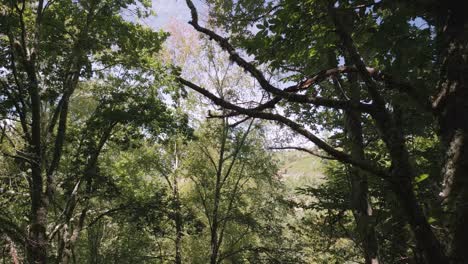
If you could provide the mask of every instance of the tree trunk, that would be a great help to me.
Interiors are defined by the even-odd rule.
[[[380,92],[379,86],[372,78],[366,68],[361,56],[358,51],[350,34],[346,31],[340,16],[338,15],[332,1],[330,3],[329,8],[331,16],[335,24],[337,32],[350,59],[358,70],[359,74],[366,86],[370,97],[371,97],[374,110],[370,113],[376,124],[378,131],[388,150],[392,162],[391,175],[390,181],[400,203],[404,210],[416,239],[416,243],[424,253],[427,263],[440,264],[449,263],[440,242],[434,234],[420,205],[416,198],[413,188],[412,183],[414,176],[413,170],[405,141],[405,136],[400,126],[396,121],[395,116],[387,107],[387,102]]]
[[[219,250],[218,235],[218,218],[219,200],[220,196],[219,183],[218,179],[217,181],[214,200],[214,206],[212,218],[211,235],[211,247],[210,264],[217,264],[218,254]]]
[[[406,148],[403,134],[400,127],[396,124],[393,117],[380,117],[381,113],[375,113],[375,119],[378,124],[380,132],[387,146],[392,162],[391,179],[389,179],[393,189],[406,216],[411,229],[414,234],[417,246],[421,249],[425,257],[426,262],[430,264],[441,264],[448,263],[447,257],[440,242],[433,232],[419,202],[416,197],[413,187],[413,180],[415,176],[409,158],[409,154]]]
[[[72,258],[73,249],[81,231],[83,228],[84,223],[88,210],[86,207],[85,209],[83,209],[77,222],[72,230],[70,236],[70,232],[65,232],[62,242],[63,244],[61,245],[62,249],[62,254],[58,254],[61,255],[60,262],[58,258],[58,263],[63,264],[69,264]]]
[[[175,264],[181,264],[182,262],[182,258],[181,245],[183,234],[183,222],[181,210],[181,204],[179,195],[178,184],[176,177],[174,180],[174,189],[175,215],[176,239],[175,237]]]
[[[43,167],[43,159],[41,131],[41,105],[38,82],[34,67],[34,60],[27,62],[26,68],[29,80],[29,86],[28,90],[31,102],[31,117],[32,115],[30,151],[34,154],[34,158],[31,164],[31,177],[30,190],[31,200],[30,223],[27,247],[29,262],[36,264],[47,263],[47,240],[46,235],[48,203],[48,199],[44,192]]]
[[[452,263],[468,263],[468,226],[465,221],[468,217],[468,86],[468,29],[467,5],[466,1],[446,1],[442,12],[447,12],[440,15],[441,25],[439,35],[441,43],[441,54],[442,64],[440,72],[439,93],[432,104],[439,116],[441,142],[446,155],[442,171],[443,183],[443,189],[442,194],[446,207],[448,219],[447,224],[450,236],[450,241],[447,246],[449,255]]]
[[[47,208],[44,195],[41,191],[39,194],[37,189],[32,191],[31,200],[32,200],[30,225],[28,237],[27,248],[28,258],[30,263],[35,264],[43,264],[47,263],[47,240],[46,236],[47,218]]]
[[[219,210],[221,195],[221,184],[223,172],[225,157],[224,157],[229,128],[226,118],[224,118],[222,123],[223,127],[223,131],[221,137],[221,143],[216,173],[216,178],[214,199],[211,228],[211,247],[210,264],[217,264],[218,260],[219,250],[220,245],[219,232]]]
[[[365,264],[376,264],[380,263],[378,255],[378,244],[376,236],[374,223],[372,219],[373,211],[368,196],[368,189],[367,172],[353,166],[347,166],[346,169],[349,176],[348,180],[351,186],[351,192],[350,197],[353,216],[355,220],[359,237],[359,242],[364,254]],[[351,109],[344,110],[344,130],[346,134],[346,140],[345,147],[353,159],[362,161],[365,160],[361,113]],[[341,86],[341,81],[337,78],[332,78],[337,92],[343,100],[349,100],[354,103],[359,103],[361,98],[361,90],[355,73],[350,73],[347,75],[350,86],[345,89]],[[336,56],[334,52],[330,52],[330,62],[333,62],[330,68],[337,66]],[[349,59],[345,56],[346,64],[350,64]]]
[[[421,207],[418,202],[414,193],[411,181],[407,180],[402,181],[393,183],[392,187],[398,198],[407,218],[409,224],[414,234],[417,246],[420,248],[424,255],[425,259],[425,263],[432,264],[444,264],[449,262],[439,241],[433,232],[431,227],[426,218]]]
[[[350,176],[351,192],[351,205],[353,209],[353,215],[355,219],[362,248],[364,252],[365,262],[367,264],[379,264],[378,251],[378,245],[376,237],[375,230],[372,218],[372,209],[368,197],[368,185],[366,172],[365,172],[358,168],[351,166],[348,171]],[[349,110],[345,112],[345,128],[347,135],[348,147],[353,158],[360,160],[365,160],[364,151],[361,118],[359,112]],[[351,84],[349,96],[351,101],[355,102],[359,102],[360,98],[360,88],[357,84],[354,76],[349,76]]]
[[[179,158],[179,152],[178,145],[176,140],[174,144],[174,161],[172,175],[173,173],[173,181],[171,185],[169,177],[166,178],[168,182],[169,186],[172,186],[174,206],[174,221],[176,230],[175,245],[175,264],[182,264],[182,248],[183,226],[182,211],[179,190],[178,180]],[[179,102],[177,102],[177,103],[179,107]]]

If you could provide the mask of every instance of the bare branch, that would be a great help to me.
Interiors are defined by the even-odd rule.
[[[228,125],[231,128],[233,128],[249,120],[250,119],[252,118],[249,117],[245,117],[247,118],[244,118],[238,121]]]

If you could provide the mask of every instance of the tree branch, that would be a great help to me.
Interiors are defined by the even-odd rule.
[[[305,95],[293,93],[296,90],[297,86],[293,86],[283,90],[272,85],[265,77],[261,71],[256,68],[253,64],[248,62],[240,56],[226,38],[219,35],[213,31],[199,25],[198,22],[198,14],[196,8],[191,0],[186,0],[187,6],[190,8],[192,19],[189,23],[198,31],[208,36],[219,44],[222,49],[226,51],[230,55],[230,59],[247,72],[251,74],[259,83],[262,89],[281,98],[275,98],[271,101],[266,103],[266,105],[258,106],[264,108],[270,108],[280,101],[282,97],[292,102],[303,103],[310,103],[315,105],[338,109],[357,108],[363,112],[370,112],[374,109],[370,105],[362,104],[354,105],[347,101],[342,101],[323,98],[310,94],[305,94]],[[317,80],[323,80],[322,75],[316,77]],[[312,85],[312,81],[308,86]]]
[[[336,149],[307,130],[299,124],[283,116],[276,114],[263,112],[253,109],[244,108],[231,103],[220,98],[203,88],[191,82],[179,77],[178,80],[183,84],[200,93],[211,100],[217,105],[227,109],[235,111],[240,114],[257,118],[274,121],[287,126],[297,133],[302,135],[308,139],[318,147],[331,156],[342,162],[351,164],[369,172],[382,178],[388,178],[389,176],[387,172],[381,168],[366,161],[361,161],[353,159],[350,155]]]

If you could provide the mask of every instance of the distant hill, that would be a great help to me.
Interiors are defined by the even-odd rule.
[[[322,182],[324,178],[323,169],[324,165],[321,159],[304,152],[295,150],[288,150],[286,151],[277,151],[276,156],[280,165],[280,174],[288,185],[292,187],[301,187],[305,185],[316,185]]]

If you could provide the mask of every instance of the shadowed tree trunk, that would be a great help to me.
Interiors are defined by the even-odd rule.
[[[379,264],[378,251],[378,246],[372,216],[373,212],[368,195],[368,189],[367,172],[353,166],[349,166],[348,172],[349,172],[351,187],[351,204],[359,235],[359,239],[362,244],[366,264]],[[358,160],[364,160],[364,148],[362,132],[362,127],[360,113],[350,110],[345,112],[345,127],[349,150],[352,157]],[[351,101],[359,102],[360,98],[360,89],[355,80],[351,80],[351,85],[349,95]],[[356,79],[350,73],[349,79]]]
[[[174,147],[174,166],[173,170],[175,174],[173,180],[173,188],[174,210],[174,220],[176,229],[175,248],[175,264],[182,264],[182,248],[183,226],[182,211],[179,190],[179,186],[177,174],[177,171],[179,167],[179,156],[177,145],[175,142]]]
[[[210,264],[217,264],[218,260],[220,243],[219,238],[219,221],[220,223],[219,215],[219,211],[221,195],[221,182],[223,175],[223,169],[225,160],[224,156],[228,132],[227,122],[224,117],[222,125],[223,127],[221,138],[221,145],[219,151],[219,156],[216,173],[215,190],[213,200],[213,209],[211,217],[212,217],[210,231],[211,238],[210,239],[211,249],[210,260]]]
[[[39,91],[39,87],[33,59],[26,64],[29,82],[28,86],[30,97],[32,121],[31,130],[31,140],[30,149],[34,156],[31,162],[31,183],[30,187],[31,201],[29,239],[27,244],[28,258],[31,263],[38,264],[47,262],[47,240],[46,235],[48,203],[48,198],[44,192],[43,161],[42,137],[41,114],[41,105]]]
[[[447,224],[450,236],[450,241],[447,246],[449,255],[452,263],[468,263],[468,226],[465,221],[468,217],[468,86],[468,28],[468,18],[467,13],[468,9],[466,1],[444,1],[441,5],[439,16],[440,21],[439,40],[441,45],[440,50],[440,59],[442,63],[440,71],[439,92],[433,102],[433,106],[439,117],[441,142],[446,155],[442,171],[443,183],[442,197],[446,207],[448,218]]]
[[[356,67],[360,76],[364,82],[371,99],[374,110],[370,113],[375,122],[378,131],[388,150],[389,155],[392,162],[389,181],[406,215],[411,228],[414,234],[416,242],[424,253],[427,263],[440,264],[448,262],[447,258],[440,242],[431,228],[413,189],[413,180],[415,176],[406,145],[405,136],[401,127],[397,121],[396,115],[387,108],[387,103],[380,91],[378,86],[369,73],[362,58],[357,49],[351,36],[345,29],[342,19],[333,5],[329,5],[329,13],[334,22],[338,34],[349,57],[349,59]]]
[[[350,199],[352,211],[356,224],[358,236],[358,240],[363,251],[366,264],[376,264],[380,263],[378,255],[378,244],[375,231],[375,227],[372,219],[373,215],[373,211],[368,196],[368,185],[367,172],[354,166],[346,166],[346,170],[349,177],[348,181],[351,187]],[[344,129],[346,136],[345,147],[350,154],[354,159],[364,161],[365,159],[362,123],[361,113],[350,109],[344,111]],[[350,84],[343,89],[341,81],[337,77],[333,77],[333,82],[336,91],[343,100],[348,100],[353,103],[359,103],[361,98],[361,90],[355,73],[348,73],[347,78]],[[330,52],[330,60],[334,64],[329,66],[336,68],[337,64],[334,52]]]

